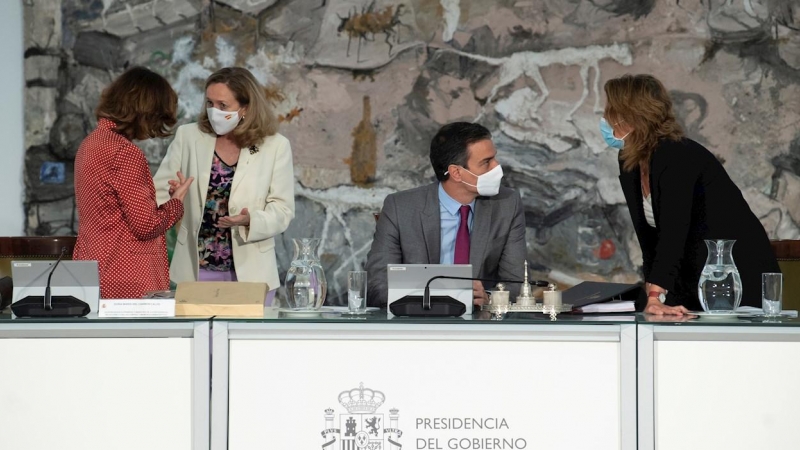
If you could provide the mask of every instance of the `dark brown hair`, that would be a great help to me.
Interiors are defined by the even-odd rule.
[[[467,164],[469,157],[468,147],[475,142],[491,139],[491,132],[482,125],[468,122],[454,122],[442,126],[431,141],[429,155],[437,180],[444,181],[448,178],[449,165],[455,165],[467,168]]]
[[[667,90],[661,82],[651,75],[641,74],[637,75],[624,75],[606,82],[604,88],[607,99],[605,110],[605,118],[610,124],[625,123],[633,129],[624,140],[624,146],[620,153],[620,158],[623,162],[623,170],[630,171],[640,166],[646,170],[653,153],[660,139],[679,140],[683,138],[684,134],[675,117],[672,101]]]
[[[234,142],[241,148],[247,148],[260,144],[265,137],[275,135],[278,129],[278,122],[270,106],[264,90],[252,74],[246,69],[239,67],[227,67],[219,70],[211,75],[206,82],[205,87],[206,91],[210,85],[220,83],[226,85],[231,91],[241,107],[248,107],[240,122],[230,134]],[[205,107],[203,108],[198,121],[199,128],[206,133],[215,134],[210,124]]]
[[[120,134],[131,140],[141,140],[151,138],[170,136],[172,128],[177,121],[177,96],[167,80],[161,76],[143,67],[132,67],[114,80],[103,92],[96,110],[96,117],[109,119],[116,124],[115,132]]]

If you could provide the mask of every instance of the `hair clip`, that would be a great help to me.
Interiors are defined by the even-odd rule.
[[[251,155],[252,155],[258,152],[259,150],[259,148],[255,145],[253,145],[249,147],[249,151]]]

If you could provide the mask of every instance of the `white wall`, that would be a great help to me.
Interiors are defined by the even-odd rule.
[[[0,21],[0,72],[0,98],[4,98],[3,105],[0,109],[0,135],[3,143],[0,147],[0,185],[2,189],[0,196],[0,236],[19,235],[24,234],[24,217],[23,204],[24,188],[23,181],[24,159],[24,104],[23,17],[22,0],[4,1]]]

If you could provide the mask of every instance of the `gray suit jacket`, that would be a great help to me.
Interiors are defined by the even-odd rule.
[[[387,264],[438,264],[440,260],[440,210],[438,194],[438,181],[429,185],[388,195],[385,200],[367,259],[368,283],[368,303],[372,306],[385,306],[387,302]],[[510,188],[501,187],[500,192],[494,197],[478,197],[475,204],[474,219],[470,243],[470,259],[474,277],[521,280],[523,276],[523,263],[526,257],[526,249],[524,209],[519,194]],[[519,284],[508,286],[513,296],[519,289]]]

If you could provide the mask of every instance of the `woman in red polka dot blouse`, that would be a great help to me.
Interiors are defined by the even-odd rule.
[[[176,282],[191,281],[239,281],[267,283],[272,292],[280,285],[275,252],[275,238],[286,230],[294,215],[294,179],[291,148],[288,140],[276,131],[278,123],[270,107],[263,88],[248,70],[232,66],[213,73],[206,82],[205,105],[197,123],[180,126],[154,178],[159,203],[167,201],[178,181],[171,180],[177,171],[196,177],[197,183],[188,192],[185,203],[186,213],[180,224],[170,270],[171,279]]]
[[[166,80],[159,75],[143,68],[135,67],[125,72],[104,90],[96,112],[98,121],[97,128],[82,141],[75,160],[75,190],[79,223],[78,237],[73,255],[75,260],[98,260],[100,280],[100,294],[102,298],[141,298],[147,291],[169,289],[169,279],[165,235],[168,229],[181,219],[184,212],[183,199],[193,179],[180,174],[170,199],[160,206],[156,202],[155,189],[144,153],[131,141],[169,136],[171,127],[176,123],[177,96]]]

